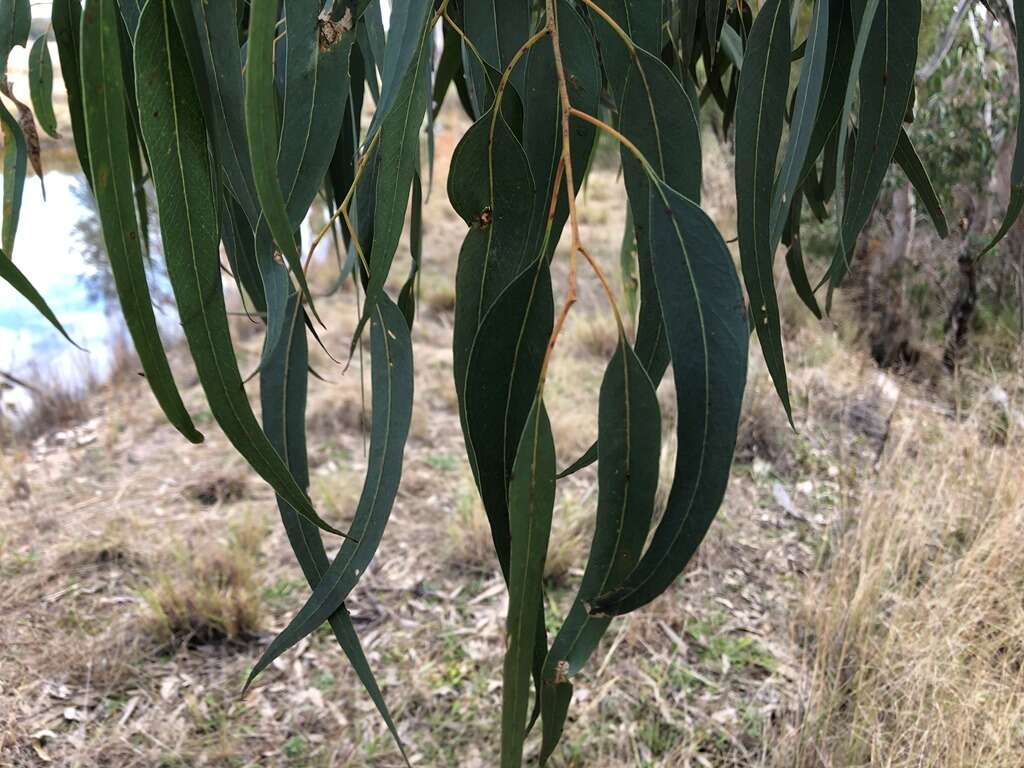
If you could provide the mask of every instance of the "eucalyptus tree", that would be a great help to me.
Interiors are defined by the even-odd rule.
[[[177,390],[157,329],[144,272],[147,187],[155,189],[164,259],[189,350],[214,419],[241,456],[273,488],[291,546],[310,587],[309,599],[254,666],[249,680],[326,622],[400,746],[399,736],[346,608],[381,539],[399,484],[413,398],[413,326],[422,231],[422,189],[433,169],[433,121],[450,90],[472,120],[451,159],[447,197],[467,228],[455,272],[454,385],[469,463],[490,524],[495,554],[509,593],[499,752],[501,766],[520,766],[527,736],[539,718],[543,764],[563,734],[576,678],[614,619],[656,600],[686,568],[716,515],[728,482],[746,376],[749,338],[756,334],[783,407],[791,414],[773,264],[780,243],[798,296],[819,316],[850,269],[853,249],[891,164],[898,164],[917,188],[941,234],[946,220],[910,136],[921,0],[506,0],[394,0],[385,25],[381,4],[363,0],[54,0],[51,22],[66,88],[75,148],[95,198],[123,314],[155,400],[186,441],[204,440]],[[322,517],[308,494],[305,421],[310,337],[317,341],[321,322],[304,273],[313,247],[336,222],[346,245],[337,280],[353,279],[362,298],[352,348],[369,335],[372,421],[365,481],[350,527],[343,532]],[[593,270],[602,285],[619,334],[600,387],[597,440],[577,462],[559,472],[544,393],[551,358],[575,302],[577,270]],[[596,461],[598,483],[593,540],[577,596],[553,638],[547,635],[542,580],[558,480]],[[581,235],[576,200],[600,134],[619,145],[635,259],[636,283],[622,300]],[[39,161],[33,113],[2,80],[19,116],[0,108],[5,140],[1,274],[61,331],[60,323],[12,261],[27,161]],[[713,111],[734,136],[741,283],[724,236],[702,208],[702,114]],[[250,407],[229,334],[220,250],[265,332],[259,375],[261,420]],[[670,368],[675,383],[678,445],[666,503],[656,510],[662,415],[654,392]],[[805,269],[799,234],[805,209],[834,219],[835,255],[817,283]],[[41,127],[53,131],[49,48],[37,40],[30,57],[30,96]],[[27,40],[31,14],[29,0],[1,0],[0,62]],[[412,271],[396,297],[386,289],[409,208]],[[312,242],[300,242],[300,225],[318,195],[334,210],[330,225]],[[570,236],[565,297],[556,303],[551,266],[565,228]],[[1024,152],[1018,154],[1008,226],[1024,204]],[[343,537],[332,561],[321,536]]]

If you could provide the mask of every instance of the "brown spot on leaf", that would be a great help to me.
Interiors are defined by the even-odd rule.
[[[325,11],[318,17],[319,48],[322,53],[328,51],[339,42],[344,33],[353,28],[351,8],[346,8],[344,16],[338,21],[332,21],[329,11]]]

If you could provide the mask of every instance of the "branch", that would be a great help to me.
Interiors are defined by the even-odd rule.
[[[933,76],[952,47],[960,27],[971,5],[970,0],[959,0],[952,17],[941,37],[934,52],[925,65],[918,69],[916,73],[916,79],[918,83],[924,83]]]

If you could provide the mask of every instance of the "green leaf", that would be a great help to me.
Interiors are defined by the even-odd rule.
[[[900,134],[894,155],[894,160],[901,168],[920,196],[940,238],[945,239],[949,234],[948,224],[939,199],[927,171],[922,162],[906,130],[901,128]]]
[[[275,449],[284,457],[297,481],[305,489],[309,484],[305,425],[309,361],[308,346],[298,295],[292,291],[286,311],[288,319],[285,342],[279,345],[262,369],[260,389],[264,428]],[[335,637],[386,724],[403,756],[405,751],[391,715],[363,651],[347,608],[343,605],[328,618]],[[299,515],[278,495],[277,500],[283,524],[293,551],[311,588],[315,588],[328,570],[329,561],[318,529]],[[286,272],[285,268],[278,266],[279,271]]]
[[[540,260],[514,280],[486,314],[476,335],[467,369],[464,398],[466,404],[467,446],[473,458],[477,480],[502,572],[508,574],[511,534],[509,529],[508,486],[519,441],[534,401],[544,357],[553,326],[554,308],[549,269],[545,258]]]
[[[91,186],[91,179],[86,136],[82,106],[82,89],[80,71],[80,46],[79,41],[81,22],[81,5],[79,0],[52,0],[51,20],[58,49],[61,73],[66,92],[76,153],[86,178]]]
[[[921,0],[881,0],[873,17],[869,14],[874,2],[869,0],[864,12],[855,52],[853,72],[859,72],[860,103],[857,122],[857,139],[849,174],[839,238],[829,273],[831,287],[838,287],[849,270],[852,252],[859,234],[868,221],[897,146],[903,122],[913,91],[921,17]],[[855,84],[852,77],[848,87],[844,112],[848,113]],[[844,133],[840,133],[840,150],[845,158]],[[841,161],[836,164],[841,170],[846,164]],[[845,120],[841,128],[845,131],[849,125]]]
[[[510,479],[508,507],[512,537],[509,576],[509,603],[506,627],[506,651],[503,670],[501,760],[501,768],[519,768],[522,764],[523,750],[530,700],[530,681],[538,621],[542,616],[542,581],[552,521],[555,491],[555,451],[551,429],[542,396],[538,394],[527,418],[517,449]]]
[[[177,390],[161,341],[149,291],[134,201],[134,187],[118,28],[121,21],[114,0],[87,0],[82,19],[82,74],[91,85],[83,104],[95,197],[108,257],[124,318],[149,385],[168,420],[192,443],[202,442],[203,437],[195,428]]]
[[[979,259],[995,248],[1006,236],[1024,209],[1024,38],[1021,31],[1024,21],[1024,0],[1014,0],[1013,5],[1017,36],[1016,47],[1018,79],[1018,115],[1015,152],[1011,173],[1011,188],[1009,204],[1002,224],[991,240],[978,255]]]
[[[31,49],[29,57],[29,71],[30,93],[32,103],[36,118],[44,131],[52,137],[59,138],[52,102],[53,76],[52,63],[47,42],[47,34],[38,36]]]
[[[431,66],[429,41],[433,8],[432,3],[412,0],[403,40],[410,40],[413,50],[408,57],[404,51],[401,59],[408,67],[400,72],[400,85],[380,124],[376,166],[374,174],[375,196],[372,213],[373,229],[371,250],[369,256],[369,277],[366,287],[363,314],[353,336],[352,345],[353,351],[376,303],[382,296],[404,225],[413,179],[416,173],[420,131],[429,99],[429,83],[423,71]],[[398,30],[392,29],[385,54],[385,76],[388,62],[392,58],[393,38],[398,36]],[[377,116],[382,115],[388,83],[386,79]]]
[[[16,291],[32,304],[35,309],[59,332],[71,343],[78,348],[78,345],[73,341],[43,298],[5,252],[0,251],[0,277]]]
[[[0,74],[6,75],[9,54],[15,46],[25,46],[29,36],[32,18],[30,0],[0,0]]]
[[[274,39],[278,16],[278,0],[251,0],[248,49],[245,77],[245,106],[246,130],[256,192],[267,225],[289,268],[291,276],[299,286],[311,309],[315,313],[287,210],[277,173],[278,143],[277,97],[274,75]]]
[[[239,32],[234,2],[201,2],[194,0],[191,4],[195,26],[209,86],[214,122],[208,128],[212,134],[221,171],[234,199],[245,214],[251,228],[255,228],[259,215],[245,123],[245,110],[242,60],[238,42]]]
[[[820,320],[823,316],[815,295],[814,290],[809,281],[804,263],[800,232],[802,205],[802,194],[799,189],[791,205],[789,220],[781,241],[788,246],[786,257],[787,268],[796,293],[816,318]]]
[[[355,37],[354,24],[325,49],[320,43],[320,31],[323,24],[318,18],[321,0],[286,0],[284,7],[285,22],[288,30],[285,63],[283,115],[277,169],[292,230],[300,225],[321,186],[328,171],[342,125],[349,92],[349,57]],[[335,18],[341,29],[346,25]],[[338,17],[341,3],[333,16]]]
[[[27,147],[25,137],[20,124],[10,113],[4,103],[0,102],[0,126],[4,137],[3,164],[3,211],[1,248],[10,258],[12,254],[18,227],[27,167]]]
[[[401,477],[403,454],[411,417],[413,389],[412,351],[409,330],[400,311],[385,295],[375,310],[371,330],[373,418],[366,478],[350,530],[351,537],[344,541],[338,554],[317,584],[313,594],[288,625],[274,640],[251,671],[245,688],[275,659],[312,632],[337,611],[356,585],[374,556],[390,515]]]
[[[149,151],[150,168],[157,195],[161,228],[168,273],[189,347],[214,417],[236,449],[265,480],[301,514],[331,533],[342,533],[321,518],[263,432],[248,403],[234,353],[224,303],[219,254],[218,193],[210,166],[206,135],[189,67],[167,0],[149,0],[140,18],[136,39],[135,64],[142,133]]]
[[[663,516],[644,555],[621,587],[595,599],[592,613],[623,614],[645,605],[666,590],[686,566],[700,544],[720,506],[728,482],[745,385],[749,334],[742,296],[731,255],[714,224],[700,208],[668,187],[652,184],[650,234],[655,273],[673,364],[678,411],[675,474]]]
[[[812,136],[826,69],[829,37],[829,0],[816,0],[812,16],[805,54],[802,65],[793,114],[790,120],[790,134],[780,173],[774,188],[770,222],[770,251],[774,253],[780,241],[790,207],[800,182]]]
[[[773,180],[783,132],[788,91],[791,53],[789,0],[770,0],[757,15],[750,33],[739,83],[736,112],[736,155],[735,164],[737,219],[742,270],[752,315],[768,369],[790,421],[792,417],[773,267],[775,254],[771,230]]]
[[[557,169],[561,155],[561,111],[557,89],[553,87],[556,77],[551,41],[549,36],[532,47],[528,56],[523,107],[522,145],[535,180],[537,193],[533,198],[531,229],[523,261],[518,267],[523,268],[542,250],[551,259],[568,216],[568,207],[563,180],[556,191]],[[565,0],[559,0],[557,7],[561,51],[566,79],[570,83],[569,94],[571,107],[592,115],[598,114],[601,102],[602,78],[593,34],[573,6]],[[575,122],[572,127],[570,158],[578,195],[592,155],[597,130],[589,123]],[[554,216],[550,216],[551,202],[557,199]]]
[[[577,596],[563,625],[555,638],[545,663],[542,697],[544,736],[541,763],[549,757],[561,736],[572,694],[571,678],[582,669],[610,625],[611,619],[590,616],[587,608],[591,600],[619,586],[640,559],[652,519],[659,477],[661,442],[660,409],[654,387],[643,366],[624,336],[620,335],[617,350],[607,368],[600,390],[599,425],[598,497],[595,530],[585,571]]]

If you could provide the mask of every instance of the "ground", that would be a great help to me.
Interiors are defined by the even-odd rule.
[[[582,678],[556,766],[1019,765],[999,757],[1021,755],[1021,693],[1006,683],[1020,676],[1024,622],[1003,627],[1001,619],[1023,612],[993,583],[1020,572],[1004,543],[1022,532],[1018,391],[1009,389],[1009,404],[986,395],[999,381],[986,373],[927,388],[880,373],[841,329],[802,320],[786,323],[797,430],[789,428],[755,349],[733,481],[711,534],[685,576],[656,603],[615,623]],[[186,402],[208,436],[202,447],[189,446],[167,425],[132,366],[87,398],[87,420],[6,449],[0,458],[0,616],[0,764],[16,766],[401,766],[390,737],[329,634],[321,631],[278,660],[244,699],[239,696],[247,670],[308,594],[279,524],[273,496],[217,432],[182,349],[174,361]],[[439,125],[436,179],[426,209],[425,269],[415,330],[417,402],[399,497],[379,554],[348,605],[415,766],[494,766],[499,713],[505,596],[463,449],[451,378],[452,275],[464,227],[451,212],[441,183],[459,123],[448,115]],[[309,407],[312,495],[324,517],[341,525],[354,508],[366,462],[360,372],[368,361],[358,356],[347,373],[320,354]],[[554,364],[548,400],[562,464],[575,458],[595,436],[597,387],[616,334],[594,279],[584,275],[583,290]],[[582,572],[591,530],[597,477],[590,470],[561,483],[545,591],[550,622],[566,612]],[[600,160],[583,195],[583,238],[614,275],[624,211],[616,168]],[[972,660],[936,650],[952,630],[946,604],[972,574],[984,574],[992,597],[973,625],[993,635]],[[732,231],[729,170],[711,148],[705,203],[726,234]],[[354,295],[348,291],[319,306],[329,326],[324,341],[335,354],[346,349],[355,318]],[[973,680],[1000,706],[977,704],[956,758],[952,743],[915,740],[960,719]],[[253,370],[260,350],[256,325],[238,316],[235,326],[243,373]],[[945,693],[929,687],[922,664],[946,659]],[[932,656],[894,653],[913,645],[932,648]],[[904,726],[896,714],[932,712]],[[564,286],[564,257],[555,271],[556,285]],[[896,713],[886,709],[897,695],[907,698]],[[661,391],[663,407],[671,411],[672,391]],[[963,615],[977,605],[960,593]],[[536,736],[527,749],[535,765]]]

